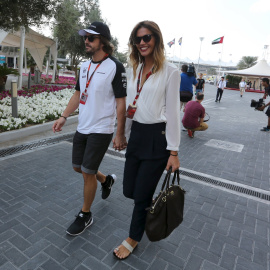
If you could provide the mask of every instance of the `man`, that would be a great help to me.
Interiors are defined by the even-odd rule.
[[[204,98],[204,94],[199,92],[196,96],[197,101],[189,101],[186,105],[184,109],[185,113],[183,118],[182,120],[183,126],[188,130],[188,134],[192,139],[194,136],[195,131],[202,131],[207,130],[208,126],[204,121],[205,113],[205,109],[201,104]]]
[[[197,87],[198,83],[194,75],[192,74],[188,74],[188,66],[186,65],[182,65],[181,71],[182,71],[181,75],[180,90],[180,111],[183,105],[184,108],[185,106],[185,105],[188,101],[192,100],[193,94],[193,85]],[[194,71],[195,73],[195,70]]]
[[[78,235],[93,223],[92,214],[90,210],[95,197],[97,186],[97,180],[102,184],[102,198],[106,199],[109,195],[113,184],[116,179],[115,175],[108,175],[107,177],[98,171],[99,166],[111,141],[113,135],[115,122],[117,113],[117,129],[115,138],[113,140],[113,147],[117,150],[123,150],[126,146],[126,140],[124,136],[125,116],[126,79],[124,66],[111,55],[113,51],[113,46],[110,42],[111,38],[110,31],[107,25],[100,22],[93,22],[88,29],[83,29],[79,31],[79,35],[83,36],[85,40],[86,53],[91,57],[91,61],[87,61],[81,65],[80,72],[75,91],[62,115],[53,125],[53,132],[61,131],[69,115],[79,107],[78,127],[73,140],[72,162],[74,171],[82,174],[84,181],[84,200],[82,208],[74,221],[67,230],[67,234],[74,236]]]
[[[220,79],[217,85],[217,93],[215,102],[219,101],[220,102],[224,89],[226,86],[226,82],[224,81],[224,77],[221,77],[221,81]]]
[[[246,88],[246,83],[244,79],[243,78],[239,84],[240,93],[240,97],[242,97],[244,92]]]
[[[247,82],[247,89],[249,90],[251,87],[251,81],[249,79]]]
[[[195,92],[196,96],[198,92],[200,92],[204,93],[205,80],[203,78],[203,74],[201,73],[200,72],[199,77],[197,80],[198,83],[196,87],[196,94]]]
[[[263,111],[266,107],[268,107],[268,109],[267,109],[265,114],[268,116],[268,124],[267,126],[262,128],[261,131],[267,132],[270,131],[270,106],[269,108],[268,105],[269,107],[270,103],[269,101],[267,104],[259,108],[259,110]],[[263,98],[264,99],[266,99],[267,95],[270,95],[270,91],[269,80],[268,78],[263,78],[262,81],[262,86],[265,87],[265,92]]]

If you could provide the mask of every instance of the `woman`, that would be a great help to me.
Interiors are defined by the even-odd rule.
[[[165,168],[168,170],[171,166],[173,171],[179,168],[180,164],[178,157],[178,153],[180,141],[180,110],[179,93],[180,77],[177,68],[172,64],[165,62],[164,45],[161,31],[156,23],[149,21],[142,21],[135,26],[129,39],[130,57],[133,69],[133,74],[127,84],[127,103],[129,107],[127,111],[127,117],[133,118],[131,131],[126,153],[126,160],[124,172],[123,187],[123,192],[126,197],[134,200],[134,208],[130,228],[129,237],[119,246],[114,251],[114,255],[121,260],[127,258],[138,244],[143,236],[147,212],[145,209],[150,206],[158,182]]]

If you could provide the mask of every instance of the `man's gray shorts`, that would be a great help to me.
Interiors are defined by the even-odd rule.
[[[107,150],[112,139],[113,134],[103,134],[99,133],[83,134],[76,131],[73,140],[72,160],[72,164],[74,168],[81,168],[82,171],[89,174],[96,174],[103,158]]]

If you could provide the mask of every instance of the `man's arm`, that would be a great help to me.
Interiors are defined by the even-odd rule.
[[[64,117],[60,117],[59,119],[55,121],[52,128],[53,132],[57,132],[62,131],[62,127],[63,127],[66,121],[66,118],[78,108],[80,100],[80,91],[77,91],[77,89],[71,98],[66,108],[62,114]]]
[[[115,148],[115,150],[120,150],[118,151],[125,149],[127,144],[126,142],[125,133],[125,123],[126,119],[125,115],[126,109],[126,98],[124,97],[120,98],[116,98],[117,110],[117,129],[115,138],[113,140],[113,148]]]

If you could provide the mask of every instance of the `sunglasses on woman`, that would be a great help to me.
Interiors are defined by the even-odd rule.
[[[134,39],[134,43],[136,44],[140,44],[142,39],[145,43],[151,42],[150,41],[152,37],[152,34],[148,34],[146,35],[145,35],[141,37],[135,37]]]
[[[92,42],[96,39],[94,38],[99,38],[99,36],[91,35],[87,36],[84,36],[84,40],[88,39],[89,42]]]

